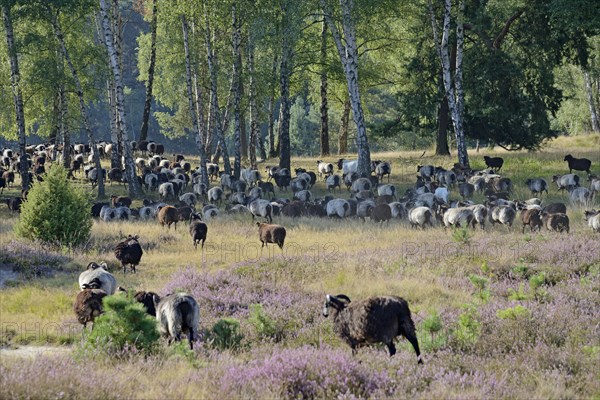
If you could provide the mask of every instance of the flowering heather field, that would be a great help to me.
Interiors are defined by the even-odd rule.
[[[245,218],[229,216],[209,222],[209,238],[204,253],[194,251],[185,226],[169,232],[154,223],[129,222],[109,224],[94,222],[91,239],[81,250],[56,252],[15,238],[10,229],[17,217],[6,214],[0,232],[0,269],[10,267],[19,274],[19,279],[5,282],[0,291],[0,345],[7,348],[0,353],[0,398],[99,398],[180,399],[361,398],[473,399],[492,398],[600,398],[600,235],[592,233],[582,219],[582,208],[570,208],[571,234],[521,233],[519,221],[511,231],[501,227],[470,231],[466,236],[439,228],[412,231],[403,221],[380,226],[369,222],[279,218],[275,220],[288,228],[287,250],[270,249],[261,255],[255,227]],[[78,289],[77,276],[89,261],[105,260],[115,267],[112,245],[126,234],[139,233],[145,253],[136,275],[113,271],[120,285],[137,290],[153,290],[161,295],[182,290],[196,297],[201,309],[201,336],[192,352],[184,345],[160,346],[158,351],[144,357],[133,348],[112,357],[81,345],[81,329],[70,309]],[[353,300],[384,294],[398,295],[409,301],[425,364],[417,365],[415,354],[407,340],[397,340],[398,353],[391,358],[382,344],[363,348],[353,357],[349,347],[334,334],[331,320],[320,315],[326,294],[346,294]],[[56,354],[25,358],[12,355],[10,349],[23,345],[59,345],[69,350]],[[223,341],[223,320],[235,329]],[[566,196],[551,190],[551,201],[565,200]],[[415,174],[398,177],[401,186]],[[507,176],[525,173],[511,170],[509,157]],[[528,159],[515,158],[513,164],[526,164]]]

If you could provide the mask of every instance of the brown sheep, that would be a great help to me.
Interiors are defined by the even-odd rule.
[[[550,231],[561,232],[566,231],[566,233],[569,233],[569,219],[566,214],[560,213],[550,214],[544,211],[542,215],[542,220],[545,227]]]
[[[525,227],[529,225],[531,232],[536,230],[539,232],[543,225],[542,218],[542,211],[539,209],[523,209],[520,215],[523,226],[522,227],[522,233],[524,233]]]
[[[165,206],[160,209],[158,213],[158,220],[161,226],[167,225],[170,230],[171,223],[172,225],[173,223],[176,231],[176,225],[179,220],[179,213],[176,207],[170,206]]]
[[[368,211],[368,214],[372,221],[377,222],[381,222],[388,221],[392,218],[391,207],[387,204],[378,204],[373,208]]]
[[[200,215],[196,213],[192,213],[190,217],[190,222],[189,231],[191,236],[192,236],[194,248],[196,249],[198,243],[201,243],[201,247],[204,248],[204,243],[206,239],[208,230],[207,226],[201,219]]]
[[[78,293],[74,304],[73,309],[77,317],[78,321],[82,324],[84,329],[86,328],[88,322],[94,323],[95,318],[102,314],[103,310],[102,305],[102,300],[108,294],[104,291],[96,288],[91,288],[95,285],[89,286],[86,284],[84,289]],[[92,329],[93,331],[93,324]]]
[[[130,198],[125,196],[121,196],[111,195],[111,200],[114,208],[121,206],[128,207],[130,207],[132,203],[132,201]]]
[[[277,244],[282,251],[286,235],[286,229],[282,226],[274,224],[269,224],[256,222],[259,229],[259,238],[262,243],[261,252],[263,247],[270,243]]]
[[[329,316],[329,309],[332,309],[334,330],[351,348],[354,356],[359,347],[373,343],[384,343],[388,348],[389,353],[391,357],[397,352],[393,341],[396,337],[402,335],[410,342],[416,352],[418,363],[422,362],[417,336],[409,307],[405,300],[396,296],[387,296],[373,297],[353,303],[346,295],[327,295],[323,311],[325,317]]]

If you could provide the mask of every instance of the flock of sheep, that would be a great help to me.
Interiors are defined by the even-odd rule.
[[[208,232],[208,222],[224,214],[247,214],[253,221],[258,217],[265,221],[257,223],[262,246],[272,243],[283,249],[286,237],[286,228],[272,223],[273,218],[281,215],[294,218],[306,217],[355,218],[383,223],[392,219],[406,220],[413,228],[431,226],[485,228],[486,222],[511,227],[519,214],[523,233],[527,226],[533,232],[545,228],[552,231],[569,233],[570,226],[566,203],[542,204],[541,197],[550,190],[548,181],[543,178],[530,178],[525,182],[533,198],[514,201],[512,180],[500,174],[505,161],[499,157],[484,157],[487,169],[478,171],[464,168],[456,164],[450,169],[429,165],[417,166],[417,181],[402,194],[389,182],[392,171],[390,162],[377,160],[372,163],[372,175],[360,177],[357,172],[358,162],[341,159],[335,164],[317,161],[316,172],[300,168],[294,169],[295,177],[289,169],[265,166],[265,181],[258,170],[242,169],[239,178],[220,172],[218,164],[207,164],[211,187],[201,184],[200,175],[182,155],[174,155],[172,161],[163,157],[164,147],[146,143],[145,147],[152,155],[135,159],[140,181],[148,193],[155,193],[159,201],[145,200],[140,208],[132,208],[133,200],[125,196],[111,196],[110,202],[92,204],[91,214],[105,223],[115,220],[155,220],[163,226],[177,228],[177,223],[189,223],[189,232],[195,249],[199,243],[203,248]],[[391,356],[395,353],[394,338],[399,335],[406,337],[413,346],[420,362],[420,353],[408,304],[399,297],[375,297],[354,303],[345,295],[328,296],[323,313],[326,317],[332,309],[335,330],[354,351],[363,344],[378,342],[386,344]],[[189,294],[174,294],[161,298],[153,292],[138,292],[135,296],[158,321],[160,333],[172,340],[180,340],[182,334],[187,334],[191,347],[199,326],[199,306]],[[74,306],[78,319],[84,326],[102,313],[102,298],[117,291],[116,280],[103,264],[90,263],[79,279],[81,289]],[[559,190],[568,192],[571,204],[584,206],[591,205],[600,189],[600,180],[591,174],[591,161],[566,155],[564,159],[569,165],[569,174],[553,176],[551,181]],[[137,236],[130,236],[115,247],[115,255],[125,272],[128,266],[134,273],[143,253]],[[9,168],[3,171],[0,188],[14,182],[15,156],[10,152],[3,150],[3,164]],[[32,175],[40,173],[49,154],[48,149],[33,149]],[[600,232],[600,210],[586,210],[583,215],[594,232]],[[80,172],[86,148],[82,145],[77,150],[71,170],[72,176]],[[324,181],[328,194],[318,199],[311,190],[319,178]],[[112,169],[105,173],[111,182],[123,182],[123,171]],[[98,175],[93,167],[84,167],[85,177],[94,184]],[[587,189],[573,170],[587,172],[590,185]],[[483,204],[475,204],[472,199],[475,193],[482,193],[486,199]],[[342,193],[342,185],[350,194],[349,198],[334,197]],[[457,193],[461,199],[451,199],[451,193]]]

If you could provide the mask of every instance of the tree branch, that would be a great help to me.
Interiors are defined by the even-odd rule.
[[[492,45],[492,49],[497,50],[499,49],[508,33],[511,26],[525,11],[521,9],[516,11],[505,23],[504,27],[495,39]]]

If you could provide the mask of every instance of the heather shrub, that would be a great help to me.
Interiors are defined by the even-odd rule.
[[[80,245],[87,241],[90,234],[92,223],[89,207],[89,199],[83,189],[75,187],[67,177],[67,171],[61,166],[56,164],[50,167],[42,182],[34,182],[25,201],[22,206],[20,217],[14,228],[17,235],[32,240],[38,240],[45,244],[58,247],[63,246],[71,247]]]
[[[240,322],[233,318],[223,318],[216,322],[209,331],[207,335],[208,343],[212,345],[212,347],[222,350],[227,349],[231,349],[235,350],[240,348],[243,336],[240,332]]]
[[[103,301],[104,313],[95,320],[94,328],[87,338],[83,348],[96,348],[109,355],[124,354],[130,351],[149,354],[155,351],[159,337],[156,319],[148,314],[143,305],[130,296],[115,295],[105,297]]]
[[[254,355],[252,361],[229,368],[221,378],[220,387],[230,395],[243,393],[246,398],[287,398],[291,399],[306,398],[368,398],[379,390],[390,387],[390,379],[386,372],[379,372],[369,366],[363,365],[348,352],[323,347],[319,349],[308,346],[294,349],[275,349],[271,354],[261,357]]]

